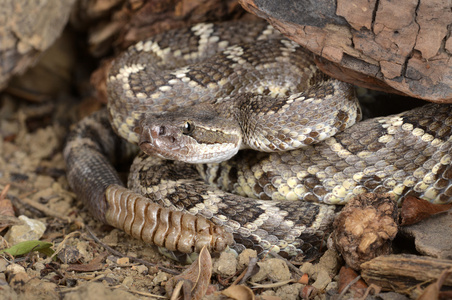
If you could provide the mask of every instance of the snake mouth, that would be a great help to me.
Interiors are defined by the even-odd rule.
[[[184,157],[188,156],[189,150],[177,137],[177,132],[172,132],[172,130],[164,126],[152,126],[151,128],[148,126],[143,126],[140,131],[140,137],[138,145],[142,151],[149,155],[156,155],[165,159],[176,160],[181,160],[185,161]]]

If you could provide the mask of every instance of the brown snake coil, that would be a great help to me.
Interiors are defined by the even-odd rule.
[[[265,151],[288,150],[283,152],[259,153],[249,150],[241,151],[230,160],[219,164],[193,165],[140,154],[132,165],[128,182],[130,190],[124,188],[110,162],[134,152],[132,147],[113,134],[106,111],[100,112],[80,122],[69,138],[65,151],[69,181],[73,189],[99,219],[147,242],[183,252],[198,251],[205,244],[212,250],[221,251],[228,245],[240,250],[244,247],[281,251],[294,255],[319,245],[330,227],[335,207],[318,203],[343,203],[355,195],[364,192],[390,192],[398,198],[411,194],[440,203],[450,202],[452,170],[451,166],[451,106],[431,104],[402,114],[364,121],[346,129],[359,114],[356,108],[345,109],[336,105],[340,98],[353,103],[350,88],[339,82],[327,79],[315,69],[310,57],[293,43],[279,38],[265,23],[249,24],[239,23],[235,25],[201,25],[167,33],[139,43],[117,58],[109,74],[109,112],[113,130],[129,142],[139,143],[144,151],[161,151],[154,147],[153,140],[164,139],[160,144],[178,153],[175,158],[166,151],[156,152],[160,156],[178,159],[192,153],[193,140],[215,149],[220,142],[234,144],[226,126],[221,121],[205,122],[202,113],[188,124],[200,132],[186,129],[187,116],[177,108],[192,105],[200,101],[228,111],[227,119],[238,118],[246,142],[223,155],[218,161],[233,156],[238,149],[264,145]],[[330,119],[319,125],[310,125],[309,121],[315,118],[313,112],[320,112],[319,120]],[[189,138],[190,147],[173,146],[180,138]],[[204,62],[180,68],[181,63],[195,63],[203,56],[213,56]],[[326,98],[332,98],[334,102],[318,109]],[[302,102],[314,105],[307,109],[295,105]],[[256,142],[253,132],[265,132]],[[241,100],[254,94],[250,104]],[[153,113],[172,111],[157,118]],[[258,121],[274,126],[261,128]],[[343,130],[332,138],[327,135]],[[239,99],[229,105],[229,98]],[[266,41],[275,35],[277,41]],[[212,185],[206,185],[200,175]],[[294,150],[302,144],[309,146]],[[238,111],[229,107],[242,107]],[[308,125],[300,129],[297,124]],[[189,215],[178,211],[189,211]]]

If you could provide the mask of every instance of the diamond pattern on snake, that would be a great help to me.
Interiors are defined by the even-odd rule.
[[[364,192],[389,192],[399,200],[408,195],[414,195],[436,203],[451,203],[452,190],[451,147],[452,106],[431,104],[399,114],[360,121],[361,113],[352,86],[326,76],[316,68],[312,55],[264,22],[250,23],[236,21],[232,23],[206,24],[170,31],[140,42],[119,55],[112,64],[107,81],[109,97],[108,108],[80,121],[72,132],[64,152],[71,186],[93,215],[99,219],[149,243],[186,253],[200,250],[204,245],[213,251],[221,251],[229,246],[239,251],[251,246],[261,252],[276,251],[290,255],[304,254],[321,246],[337,210],[335,204],[345,204],[351,197]],[[114,162],[135,155],[126,188],[113,167]]]

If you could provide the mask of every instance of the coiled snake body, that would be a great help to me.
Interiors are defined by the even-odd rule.
[[[69,182],[78,195],[99,219],[147,242],[183,252],[199,251],[203,245],[219,252],[229,245],[240,250],[244,247],[278,250],[293,256],[320,242],[329,229],[335,213],[335,207],[327,204],[343,204],[356,194],[367,192],[389,192],[400,198],[411,194],[439,203],[451,202],[451,106],[430,104],[398,115],[367,120],[351,126],[361,116],[351,89],[347,84],[327,78],[316,69],[311,57],[295,44],[282,38],[269,26],[262,23],[238,23],[220,25],[204,24],[163,34],[137,44],[116,59],[109,73],[109,113],[102,111],[80,122],[70,135],[65,151]],[[144,152],[137,156],[131,168],[128,183],[129,189],[124,188],[111,164],[116,158],[134,153],[134,148],[125,141],[138,144]],[[167,161],[159,157],[207,164],[195,165],[177,161]]]

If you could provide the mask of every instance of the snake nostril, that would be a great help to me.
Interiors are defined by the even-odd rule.
[[[169,140],[171,143],[175,143],[176,139],[172,136],[171,137],[170,135]]]
[[[165,135],[166,131],[166,130],[165,126],[160,126],[159,128],[158,135],[162,136]]]

